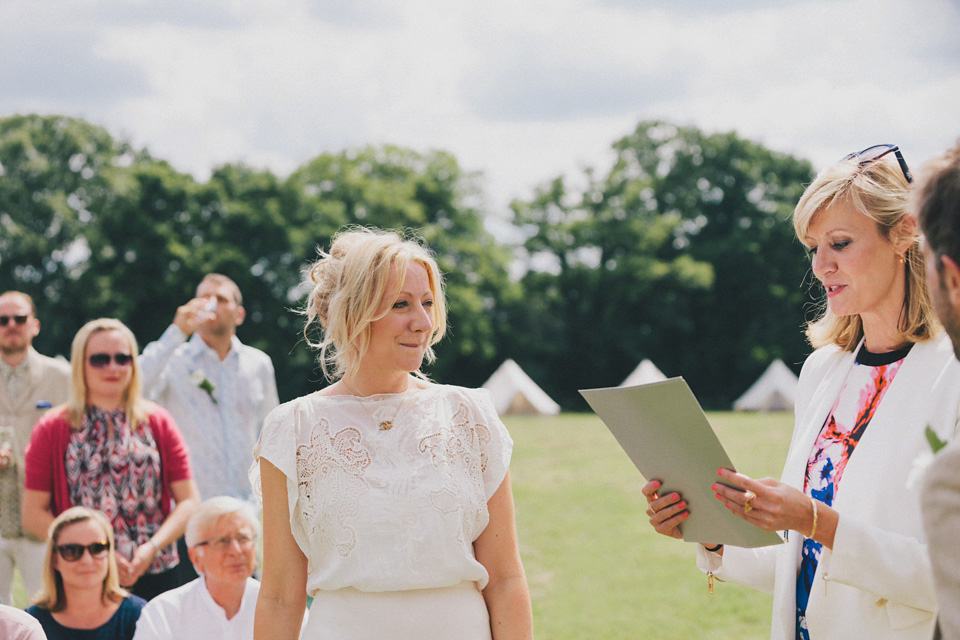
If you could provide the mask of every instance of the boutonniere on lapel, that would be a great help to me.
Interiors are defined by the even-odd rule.
[[[931,426],[927,425],[925,429],[925,434],[933,454],[935,454],[945,447],[948,441],[941,440]]]
[[[906,483],[907,488],[911,490],[920,490],[920,485],[928,467],[933,461],[936,454],[947,445],[947,441],[942,440],[929,424],[925,429],[925,436],[929,446],[929,450],[923,450],[914,458]]]
[[[192,373],[191,378],[195,385],[205,392],[214,404],[219,404],[213,394],[215,387],[200,369]]]

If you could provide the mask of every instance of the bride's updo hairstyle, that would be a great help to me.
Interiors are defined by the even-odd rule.
[[[319,360],[327,380],[334,381],[357,367],[369,345],[370,324],[386,315],[392,305],[381,306],[384,297],[391,301],[398,296],[408,268],[413,263],[421,264],[426,270],[433,299],[432,313],[433,329],[425,355],[427,363],[433,362],[435,355],[432,346],[441,340],[446,331],[446,312],[442,276],[432,254],[420,238],[408,234],[405,238],[395,232],[363,227],[348,227],[333,236],[329,253],[318,247],[319,259],[306,271],[305,286],[311,290],[304,313],[307,318],[304,335],[309,345],[319,350]],[[321,327],[320,341],[311,341],[309,331],[315,323]],[[397,271],[396,290],[387,292],[387,284],[393,270]]]

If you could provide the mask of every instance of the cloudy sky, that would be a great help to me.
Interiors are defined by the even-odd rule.
[[[534,187],[561,174],[580,175],[586,165],[605,169],[611,159],[610,144],[647,117],[694,125],[711,132],[733,130],[768,147],[812,160],[818,168],[849,152],[880,142],[898,142],[910,164],[916,167],[960,138],[960,0],[484,0],[476,3],[459,0],[3,0],[0,4],[0,116],[29,112],[81,116],[203,180],[221,162],[242,161],[283,175],[319,153],[388,142],[421,151],[438,148],[452,152],[464,169],[482,172],[488,210],[503,214],[510,199],[529,197]]]

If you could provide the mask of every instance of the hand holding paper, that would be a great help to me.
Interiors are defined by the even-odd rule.
[[[645,478],[661,480],[664,486],[656,491],[661,499],[674,493],[679,495],[685,505],[679,507],[674,500],[667,501],[665,507],[679,514],[686,509],[689,515],[675,521],[684,541],[729,544],[744,547],[759,547],[783,542],[775,532],[762,530],[730,513],[716,497],[712,485],[721,480],[716,473],[719,468],[734,468],[691,391],[682,378],[673,378],[665,381],[632,387],[581,390],[582,395],[614,435]],[[668,515],[661,522],[667,530],[672,528]]]
[[[719,475],[718,481],[713,487],[717,494],[717,499],[723,502],[730,512],[757,527],[769,531],[791,530],[801,532],[806,536],[815,539],[828,548],[832,548],[836,524],[838,517],[835,511],[822,503],[814,503],[813,499],[797,489],[771,478],[756,479],[725,469]],[[743,491],[730,491],[728,483],[735,483],[747,489],[753,496],[750,501],[745,501]],[[818,514],[822,516],[818,528]]]
[[[675,538],[683,538],[682,533],[679,527],[689,516],[686,503],[678,493],[672,492],[660,497],[659,492],[663,485],[659,479],[653,479],[644,484],[641,491],[648,501],[646,513],[650,519],[650,523],[658,533]]]

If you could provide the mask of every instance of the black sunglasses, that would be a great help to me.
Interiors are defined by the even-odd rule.
[[[7,326],[8,323],[13,322],[17,325],[21,326],[25,324],[29,316],[25,315],[16,315],[14,316],[0,315],[0,326]]]
[[[106,540],[85,545],[74,543],[69,544],[57,545],[56,549],[62,559],[68,562],[73,562],[78,560],[82,557],[85,550],[88,551],[93,558],[101,557],[110,548],[110,544]]]
[[[855,158],[857,158],[860,166],[874,162],[891,153],[894,153],[903,174],[908,183],[912,183],[913,177],[897,145],[889,144],[881,144],[869,147],[861,151],[848,154],[841,159],[841,162]]]
[[[117,365],[122,367],[131,364],[133,356],[129,354],[117,353],[112,355],[107,353],[97,353],[89,355],[88,359],[90,365],[95,368],[102,368],[107,367],[110,363],[112,358]]]

